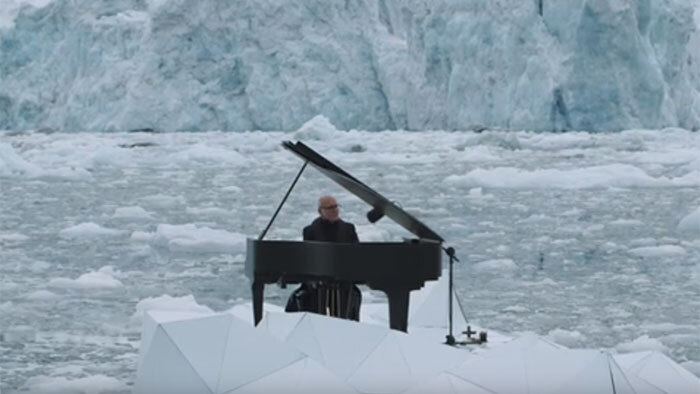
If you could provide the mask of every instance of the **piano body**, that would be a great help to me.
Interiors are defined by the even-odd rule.
[[[258,239],[248,239],[245,266],[245,273],[251,281],[255,325],[262,319],[264,288],[267,283],[292,284],[307,282],[354,284],[364,284],[373,289],[383,291],[388,297],[390,328],[403,331],[407,330],[409,298],[410,291],[420,289],[427,280],[436,280],[441,276],[442,262],[442,238],[417,219],[301,142],[293,143],[286,140],[282,145],[304,160],[304,165],[266,228]],[[307,164],[311,164],[322,173],[370,205],[372,209],[367,215],[370,222],[375,222],[383,216],[389,217],[419,238],[403,242],[380,242],[336,243],[307,241],[263,240],[266,233]]]

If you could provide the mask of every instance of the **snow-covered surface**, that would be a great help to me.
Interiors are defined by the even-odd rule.
[[[593,134],[585,133],[550,134],[486,131],[479,133],[338,131],[320,120],[309,125],[303,141],[425,222],[455,247],[461,262],[454,265],[457,297],[471,327],[506,337],[528,331],[568,347],[625,351],[659,350],[672,360],[696,371],[700,358],[700,242],[695,232],[679,230],[679,224],[700,206],[700,185],[691,181],[700,172],[700,134],[674,129]],[[95,134],[0,134],[0,334],[0,383],[3,394],[36,388],[81,386],[83,391],[116,381],[127,393],[135,384],[144,310],[188,308],[187,317],[225,310],[249,320],[250,285],[243,273],[246,237],[255,237],[262,231],[302,163],[279,145],[282,140],[294,139],[296,133],[207,133],[169,134],[135,133]],[[338,196],[344,218],[356,224],[361,240],[396,241],[411,235],[387,219],[371,225],[365,220],[366,205],[311,169],[307,169],[268,233],[267,239],[301,239],[301,228],[314,218],[317,195],[328,192]],[[483,181],[467,184],[449,181],[450,177],[499,168],[513,168],[542,180],[498,188]],[[597,166],[638,169],[646,176],[631,179],[623,171],[600,176],[605,182],[575,183],[566,178]],[[385,319],[382,294],[364,289],[364,321]],[[267,286],[266,302],[282,306],[294,286],[283,289]],[[437,328],[424,335],[444,341],[445,329]],[[550,180],[553,173],[571,187],[558,187]],[[457,382],[452,375],[435,377],[441,383]],[[236,159],[219,161],[224,151]],[[311,362],[293,368],[317,368]],[[466,329],[460,321],[455,331]]]
[[[700,128],[700,6],[696,0],[569,0],[502,0],[498,1],[410,0],[330,1],[326,0],[211,0],[191,2],[178,0],[116,1],[62,0],[3,0],[0,10],[0,77],[0,130],[55,129],[64,131],[157,129],[166,131],[199,130],[295,130],[317,114],[323,114],[341,129],[462,130],[489,128],[541,130],[612,130],[667,127]],[[197,147],[184,156],[199,154]]]

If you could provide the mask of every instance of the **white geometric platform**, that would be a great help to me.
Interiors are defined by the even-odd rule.
[[[641,352],[615,355],[599,350],[569,349],[532,334],[512,338],[491,334],[488,346],[456,348],[442,344],[447,328],[447,287],[443,280],[427,284],[423,290],[412,293],[408,333],[387,329],[386,305],[363,304],[362,323],[308,313],[284,313],[281,308],[265,304],[265,316],[258,327],[253,327],[250,303],[222,313],[203,313],[163,311],[149,311],[144,318],[140,356],[134,393],[328,393],[496,393],[500,394],[539,393],[689,394],[700,393],[700,380],[669,358],[658,352]],[[461,313],[455,313],[455,327],[466,327],[466,322]]]

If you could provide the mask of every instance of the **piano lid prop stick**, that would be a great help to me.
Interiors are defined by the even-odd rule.
[[[264,237],[275,219],[291,192],[298,180],[308,164],[308,160],[304,162],[304,163],[288,190],[282,201],[277,208],[274,214],[271,218],[265,229],[263,231],[258,238],[258,240],[263,240]]]

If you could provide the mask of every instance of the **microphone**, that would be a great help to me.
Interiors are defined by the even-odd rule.
[[[384,215],[384,214],[383,210],[379,207],[375,207],[366,214],[367,218],[369,222],[374,223],[381,219]]]

